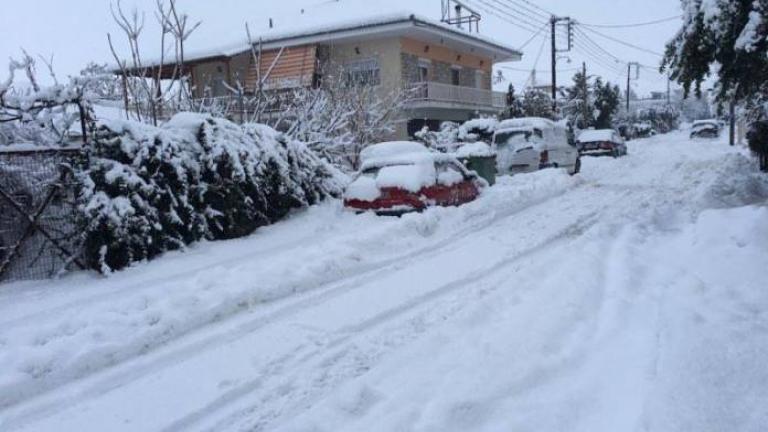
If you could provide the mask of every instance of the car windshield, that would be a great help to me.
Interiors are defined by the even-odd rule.
[[[520,129],[497,132],[494,143],[501,146],[508,145],[515,145],[522,142],[526,142],[530,141],[532,136],[539,138],[543,138],[543,132],[539,129],[536,128],[532,129]]]

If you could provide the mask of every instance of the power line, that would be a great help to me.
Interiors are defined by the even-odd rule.
[[[524,3],[540,11],[545,13],[547,15],[551,16],[555,16],[556,14],[541,7],[535,4],[528,0],[520,0]]]
[[[492,0],[496,3],[507,9],[520,14],[530,19],[542,22],[543,23],[549,21],[549,15],[544,14],[528,7],[525,4],[517,2],[516,0],[506,0],[503,2],[500,0]]]
[[[675,16],[646,22],[629,24],[621,24],[613,25],[599,24],[595,24],[579,23],[582,25],[587,27],[600,28],[632,28],[655,25],[668,22],[679,19],[683,17],[683,15],[677,15]]]
[[[534,40],[539,36],[541,35],[544,30],[548,27],[548,24],[544,24],[537,33],[536,33],[522,45],[518,48],[521,51]]]
[[[586,45],[598,52],[603,56],[615,61],[622,63],[626,63],[626,61],[614,55],[601,46],[600,44],[596,42],[579,28],[576,26],[576,34],[582,38]]]
[[[533,33],[537,33],[538,29],[532,26],[525,20],[496,8],[485,0],[463,0],[468,4],[484,11],[508,23]],[[475,2],[476,1],[483,4],[481,5]],[[515,20],[517,22],[509,21],[511,20]]]
[[[596,35],[631,48],[647,53],[661,57],[664,57],[664,55],[659,53],[621,40],[611,36],[606,35],[588,27],[582,27],[587,31]]]

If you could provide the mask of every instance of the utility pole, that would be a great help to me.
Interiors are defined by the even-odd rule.
[[[553,107],[553,112],[557,112],[557,73],[556,69],[557,63],[556,27],[558,20],[557,16],[552,16],[550,21],[551,25],[551,76],[552,86],[551,90]]]
[[[667,104],[668,106],[671,105],[671,79],[668,74],[667,85]]]
[[[553,15],[550,20],[551,30],[551,71],[552,87],[551,92],[553,107],[553,111],[557,112],[557,55],[561,52],[568,52],[572,49],[573,43],[573,23],[569,17],[558,17]],[[566,22],[568,26],[568,48],[564,50],[558,50],[556,37],[557,35],[557,25],[561,22]]]
[[[627,77],[626,98],[626,107],[627,115],[629,115],[630,111],[630,93],[631,77],[630,79],[631,71],[631,64],[630,62],[627,66],[628,70],[627,73]]]
[[[630,111],[630,101],[631,87],[631,83],[632,77],[631,79],[632,66],[636,66],[636,75],[637,75],[636,79],[639,79],[639,63],[635,62],[630,62],[627,66],[628,71],[627,72],[627,77],[626,100],[626,105],[627,115]]]
[[[730,121],[729,142],[730,146],[735,146],[735,134],[736,136],[735,130],[736,126],[735,109],[736,105],[734,96],[731,98],[729,109]]]

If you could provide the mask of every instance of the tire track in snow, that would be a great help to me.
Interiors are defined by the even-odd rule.
[[[89,368],[71,379],[52,382],[50,386],[20,392],[22,398],[1,408],[8,411],[32,399],[41,398],[43,402],[30,410],[22,409],[19,414],[11,413],[7,424],[21,424],[34,417],[54,412],[59,407],[85,398],[98,396],[106,391],[129,383],[138,377],[163,367],[173,365],[199,352],[215,348],[239,339],[244,334],[251,333],[280,320],[296,315],[308,308],[328,301],[365,286],[367,282],[373,281],[384,275],[439,255],[447,248],[468,237],[495,227],[501,221],[517,216],[520,212],[535,211],[575,188],[570,187],[527,202],[512,203],[502,212],[495,212],[472,223],[446,238],[407,253],[365,265],[355,270],[355,275],[351,279],[347,274],[323,284],[323,288],[308,286],[295,290],[293,294],[308,295],[297,300],[288,297],[289,304],[264,314],[251,310],[259,315],[244,322],[235,324],[234,328],[227,328],[227,322],[221,322],[225,328],[197,341],[184,341],[182,347],[173,347],[167,352],[159,353],[159,358],[149,358],[150,350],[165,347],[204,325],[201,324],[171,340],[153,347],[144,347],[136,354],[99,367]],[[46,401],[45,394],[56,388],[77,380],[87,375],[105,379],[92,386],[86,392],[60,400]],[[138,362],[127,371],[117,371],[110,373],[109,369],[133,360]],[[242,314],[236,314],[226,318],[232,319]],[[105,377],[100,377],[99,372],[104,372]]]
[[[489,266],[475,270],[463,277],[429,291],[406,303],[385,311],[361,322],[337,329],[332,333],[343,334],[328,341],[318,348],[305,352],[293,362],[287,362],[285,358],[268,366],[260,376],[227,392],[203,409],[184,417],[163,429],[163,432],[190,430],[198,423],[206,420],[218,411],[225,409],[240,399],[253,397],[252,393],[268,384],[269,380],[261,377],[273,375],[280,378],[286,369],[293,371],[299,368],[317,370],[316,364],[325,362],[332,358],[337,368],[346,369],[348,359],[355,363],[357,357],[367,357],[366,353],[361,353],[350,347],[355,345],[355,340],[368,338],[370,333],[387,324],[460,290],[474,291],[478,289],[472,286],[493,278],[516,262],[537,254],[555,244],[578,236],[598,221],[595,212],[581,218],[532,247],[506,255]],[[275,390],[261,397],[259,401],[268,401],[272,406],[278,400],[289,398],[296,393],[302,393],[301,388],[288,393],[282,384],[278,383],[274,385]],[[293,405],[302,405],[309,400],[316,400],[320,394],[331,390],[325,386],[306,390],[300,401],[295,401]],[[347,376],[330,374],[336,377],[332,384],[337,385],[343,380],[355,378],[356,374]],[[439,314],[445,319],[458,312],[461,308],[449,311],[443,309]],[[209,430],[225,430],[224,424],[232,420],[224,420]],[[262,417],[278,419],[279,413],[265,413]],[[248,430],[258,431],[270,426],[267,422],[257,428]],[[484,287],[489,293],[502,288],[498,285],[492,288]],[[241,417],[245,414],[241,411],[225,417]],[[409,334],[406,339],[416,338],[418,334]],[[325,367],[321,374],[329,374],[329,370]],[[373,350],[379,349],[381,345],[374,345]],[[423,314],[435,313],[431,309]],[[368,369],[356,369],[362,373]],[[450,302],[449,305],[455,306],[457,302]],[[426,327],[418,333],[426,332]],[[249,412],[252,408],[247,408],[244,412]]]

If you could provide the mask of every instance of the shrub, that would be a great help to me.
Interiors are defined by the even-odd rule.
[[[91,267],[103,272],[122,269],[134,262],[151,259],[164,252],[178,249],[204,238],[210,240],[230,239],[249,235],[259,227],[278,221],[294,209],[314,204],[327,197],[340,195],[343,183],[340,174],[301,143],[288,140],[271,128],[255,124],[240,126],[226,120],[191,114],[179,114],[161,129],[130,122],[111,122],[98,125],[94,134],[94,143],[88,150],[87,162],[78,170],[81,183],[80,199],[83,221],[86,260]]]

